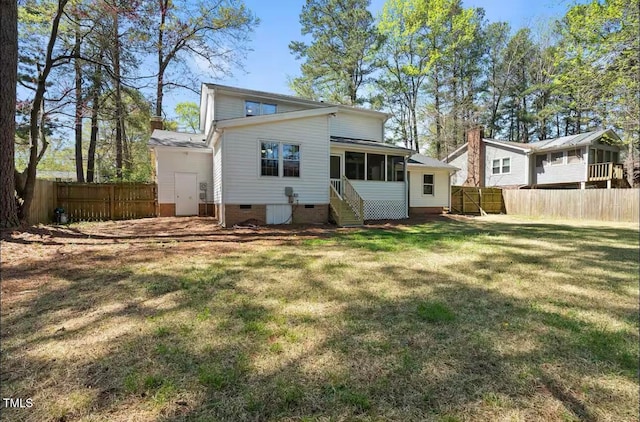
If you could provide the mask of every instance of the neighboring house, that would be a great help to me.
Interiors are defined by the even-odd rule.
[[[452,185],[458,185],[515,188],[573,188],[627,186],[623,176],[623,166],[620,162],[621,147],[620,138],[611,130],[602,130],[528,143],[509,142],[483,138],[481,127],[468,133],[468,142],[447,156],[444,161],[461,169],[452,178]]]
[[[225,227],[249,220],[257,220],[268,224],[297,223],[326,223],[330,216],[341,225],[360,224],[365,220],[406,218],[410,212],[440,212],[449,205],[449,176],[455,170],[452,166],[421,156],[407,162],[413,151],[384,143],[384,125],[389,116],[377,111],[313,101],[295,97],[212,84],[203,84],[200,108],[200,135],[155,130],[149,142],[154,158],[160,216],[214,214]],[[416,193],[408,191],[411,184],[415,184]]]
[[[37,173],[36,176],[38,179],[51,180],[62,182],[77,182],[77,175],[75,171],[67,171],[45,170],[37,169]]]

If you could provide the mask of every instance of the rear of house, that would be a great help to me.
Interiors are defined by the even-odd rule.
[[[149,143],[155,157],[157,178],[162,194],[159,198],[161,215],[194,215],[212,211],[225,227],[249,221],[270,224],[305,223],[325,223],[331,219],[341,225],[360,224],[365,220],[408,218],[410,204],[408,159],[413,154],[411,150],[384,143],[384,125],[389,115],[377,111],[324,103],[283,95],[204,83],[201,98],[201,134],[190,135],[156,130]],[[448,189],[450,168],[434,168],[427,178],[433,187],[429,197],[415,203],[417,208],[444,209],[448,204],[444,194]],[[178,188],[177,183],[197,185],[199,190],[193,195],[194,188]],[[421,174],[428,168],[422,164],[412,170]],[[195,199],[197,206],[180,204]],[[166,140],[173,133],[174,140]]]

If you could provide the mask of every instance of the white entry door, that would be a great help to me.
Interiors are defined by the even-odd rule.
[[[187,216],[198,215],[198,192],[197,173],[179,173],[174,173],[175,181],[175,208],[176,216]]]

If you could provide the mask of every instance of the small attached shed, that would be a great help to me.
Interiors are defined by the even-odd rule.
[[[409,186],[408,185],[409,207],[409,212],[410,216],[414,216],[428,214],[439,214],[443,212],[445,208],[450,209],[451,189],[451,176],[459,169],[451,165],[430,157],[420,154],[414,154],[409,159],[407,163]]]
[[[212,149],[208,147],[203,134],[194,134],[168,131],[155,129],[148,143],[152,156],[155,180],[158,186],[159,216],[165,216],[213,215],[213,190]]]

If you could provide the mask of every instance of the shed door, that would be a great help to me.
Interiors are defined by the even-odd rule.
[[[280,204],[276,205],[266,205],[266,219],[267,224],[290,224],[292,215],[291,214],[292,209],[291,205],[287,204]]]
[[[176,216],[187,216],[198,215],[198,194],[197,173],[176,173],[174,174],[175,180],[175,198]]]

